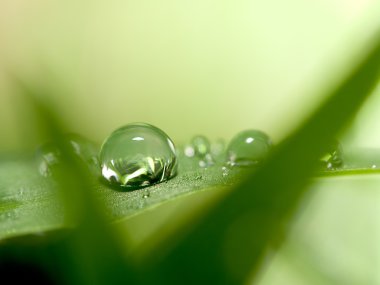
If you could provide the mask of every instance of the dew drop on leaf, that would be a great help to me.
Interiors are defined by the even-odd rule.
[[[194,153],[197,157],[202,158],[206,156],[206,155],[210,153],[210,143],[208,139],[204,136],[202,135],[198,135],[194,137],[193,137],[191,141],[191,146],[193,147],[194,151]]]
[[[122,127],[114,131],[104,142],[101,148],[100,155],[100,160],[102,175],[105,180],[112,184],[122,187],[142,187],[165,181],[175,176],[177,169],[177,160],[175,147],[169,136],[157,127],[143,123],[134,123]]]
[[[37,148],[35,155],[38,167],[38,170],[41,175],[45,177],[48,177],[52,175],[52,167],[53,167],[59,163],[60,157],[61,155],[59,149],[52,143],[47,143]]]
[[[84,162],[88,166],[90,170],[94,173],[98,172],[99,164],[97,155],[98,153],[98,149],[94,143],[87,139],[77,134],[67,134],[64,138],[68,144],[75,156]],[[52,171],[56,165],[60,164],[61,156],[61,152],[58,147],[58,146],[51,142],[49,142],[39,147],[36,151],[36,158],[38,166],[38,170],[41,175],[45,177],[48,177],[52,175]]]
[[[342,155],[343,155],[342,147],[340,143],[336,140],[333,140],[330,144],[327,151],[323,157],[322,156],[321,160],[325,167],[326,168],[331,170],[341,166],[343,163]]]
[[[69,134],[65,136],[65,137],[71,146],[74,153],[78,157],[84,162],[92,169],[90,170],[98,170],[99,168],[99,163],[98,154],[99,150],[95,143],[77,134]]]
[[[227,167],[223,166],[222,169],[222,176],[225,177],[229,175],[229,169]]]
[[[249,166],[254,166],[258,165],[263,162],[266,158],[272,146],[270,138],[264,133],[260,131],[256,130],[246,130],[237,134],[231,141],[228,146],[227,151],[227,164],[231,166],[238,166],[242,167]]]
[[[198,166],[202,168],[206,168],[214,164],[214,160],[211,153],[211,147],[210,142],[205,136],[201,135],[198,135],[193,137],[190,144],[187,148],[187,153],[191,153],[189,151],[191,148],[193,151],[193,156],[198,159]],[[186,155],[190,157],[192,156]],[[186,147],[185,150],[186,152]]]
[[[150,193],[151,192],[148,191],[144,192],[144,193],[142,197],[144,199],[146,199],[150,197]]]

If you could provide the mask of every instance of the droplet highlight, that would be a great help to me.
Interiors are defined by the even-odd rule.
[[[257,130],[246,130],[237,134],[231,141],[228,146],[227,151],[227,158],[226,158],[228,166],[234,166],[245,167],[256,166],[262,163],[267,157],[269,153],[272,146],[272,143],[268,135],[261,131]]]
[[[177,169],[177,163],[176,150],[174,144],[167,134],[155,126],[143,123],[134,123],[122,127],[114,131],[104,142],[101,148],[100,155],[101,172],[104,179],[110,183],[125,188],[137,188],[147,186],[165,181],[176,175]]]

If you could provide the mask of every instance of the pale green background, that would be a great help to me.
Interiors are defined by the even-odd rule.
[[[0,117],[1,149],[8,150],[25,146],[25,136],[19,133],[26,131],[18,126],[22,112],[16,108],[17,104],[6,74],[10,72],[51,89],[54,99],[71,130],[85,135],[99,142],[114,129],[128,122],[141,121],[152,123],[163,129],[179,144],[198,132],[213,138],[222,137],[228,139],[238,131],[247,128],[257,128],[266,131],[277,141],[290,131],[314,105],[320,96],[350,63],[351,56],[359,54],[380,23],[380,2],[376,0],[341,0],[229,1],[204,0],[194,1],[114,1],[1,0],[0,5]],[[354,136],[361,144],[373,138],[373,129],[366,120],[361,126],[361,133]],[[379,119],[377,104],[371,104],[373,121]],[[380,138],[370,143],[380,145]]]

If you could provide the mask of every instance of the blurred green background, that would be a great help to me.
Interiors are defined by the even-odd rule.
[[[320,95],[334,80],[343,76],[352,56],[360,53],[365,42],[380,24],[380,2],[376,0],[346,0],[222,1],[208,0],[196,1],[137,1],[35,0],[1,0],[0,5],[0,149],[5,152],[30,147],[30,141],[25,141],[25,134],[28,130],[8,75],[14,73],[29,81],[49,89],[49,95],[58,108],[60,114],[72,130],[100,142],[114,129],[126,123],[137,121],[149,122],[163,129],[178,143],[186,142],[195,134],[201,133],[211,138],[230,138],[242,129],[257,128],[265,131],[278,142],[309,113],[321,99]],[[380,213],[379,204],[378,177],[351,177],[323,180],[316,183],[312,202],[303,211],[289,240],[263,275],[263,284],[380,284],[378,269],[380,265],[379,228],[377,217]],[[380,91],[365,106],[344,141],[346,145],[380,147],[380,137],[377,123],[380,118]],[[128,222],[139,241],[139,230],[145,231],[138,220]]]
[[[342,74],[350,56],[360,53],[364,42],[379,24],[380,3],[375,0],[335,0],[311,1],[297,0],[275,1],[148,1],[91,1],[3,0],[0,4],[0,106],[1,134],[0,147],[5,150],[23,147],[19,115],[7,75],[11,72],[51,89],[49,93],[72,130],[100,142],[115,128],[128,122],[139,121],[149,122],[158,126],[172,136],[175,142],[184,142],[198,132],[213,138],[230,138],[240,130],[252,127],[265,130],[277,141],[290,131],[320,98],[320,91],[329,87],[329,83]],[[363,129],[359,141],[366,141],[374,132]]]

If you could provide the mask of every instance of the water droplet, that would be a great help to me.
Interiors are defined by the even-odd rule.
[[[341,144],[336,140],[333,140],[328,147],[328,149],[326,153],[321,159],[322,163],[324,164],[326,168],[331,170],[336,168],[342,165],[343,163],[342,155],[343,153]]]
[[[177,160],[175,147],[171,139],[161,130],[151,125],[143,123],[134,123],[122,127],[114,131],[105,141],[102,146],[100,153],[100,160],[103,178],[110,183],[123,187],[142,187],[165,181],[173,177],[177,171]]]
[[[193,147],[195,155],[198,157],[202,158],[206,156],[210,151],[210,143],[208,139],[204,136],[200,135],[196,135],[191,141],[191,146]]]
[[[97,154],[98,150],[95,144],[81,136],[76,134],[69,134],[65,135],[65,139],[71,148],[74,154],[85,163],[93,173],[97,173],[99,169],[99,164]],[[52,169],[57,165],[58,165],[61,159],[61,152],[57,145],[51,142],[49,142],[39,147],[36,151],[36,158],[38,166],[39,173],[44,177],[48,177],[52,175]]]
[[[193,156],[186,155],[189,157],[194,157],[198,158],[198,166],[202,168],[206,168],[214,164],[214,160],[211,154],[211,149],[209,140],[204,136],[200,135],[196,135],[191,141],[191,145],[186,148],[188,148],[187,152]],[[192,153],[190,153],[190,149],[193,149]]]
[[[98,150],[99,152],[98,148],[95,143],[77,134],[69,134],[65,136],[65,137],[71,146],[74,153],[91,168],[95,171],[98,171],[99,167]]]
[[[51,176],[52,172],[51,168],[58,164],[61,154],[57,146],[52,143],[46,143],[38,148],[36,151],[36,158],[38,166],[38,170],[41,175],[45,177]]]
[[[374,164],[370,167],[373,169],[376,169],[377,167],[378,166]]]
[[[228,168],[224,166],[223,168],[222,166],[222,175],[225,177],[229,175],[229,169]]]
[[[23,196],[25,192],[25,188],[21,187],[19,193],[20,196]]]
[[[198,163],[199,167],[204,168],[206,168],[213,165],[214,163],[214,161],[211,155],[212,154],[206,154],[206,156],[199,160]]]
[[[272,144],[270,138],[264,133],[260,131],[256,130],[247,130],[239,133],[232,139],[227,149],[227,164],[231,166],[254,166],[259,164],[263,162],[266,158],[271,148]]]

